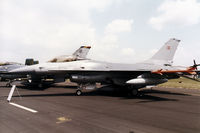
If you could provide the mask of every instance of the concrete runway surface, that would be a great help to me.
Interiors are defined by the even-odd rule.
[[[19,97],[16,90],[15,91],[11,101],[14,104],[9,104],[6,100],[10,90],[10,87],[5,87],[5,83],[0,82],[0,133],[46,133],[44,132],[52,133],[200,133],[200,90],[194,89],[166,88],[153,88],[153,90],[147,89],[141,91],[141,96],[133,98],[122,91],[112,91],[109,87],[105,87],[99,90],[85,91],[82,96],[75,96],[75,86],[64,84],[59,84],[44,90],[36,90],[19,86],[17,87],[21,96]],[[36,111],[35,113],[23,108],[27,108]]]

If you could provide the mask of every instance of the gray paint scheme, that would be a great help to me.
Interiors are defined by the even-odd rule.
[[[167,42],[165,44],[151,59],[152,60],[161,60],[168,61],[172,61],[176,50],[178,45],[180,41],[181,40],[173,39],[175,38],[171,39]]]
[[[146,61],[141,63],[131,64],[112,63],[96,61],[92,60],[84,60],[69,62],[47,63],[24,67],[10,71],[10,73],[15,74],[22,74],[31,75],[32,79],[36,78],[36,80],[50,77],[59,82],[64,81],[65,78],[70,78],[70,80],[79,84],[79,88],[82,89],[89,84],[93,84],[97,82],[107,84],[111,84],[127,86],[131,87],[131,90],[136,90],[147,85],[154,85],[162,83],[167,81],[167,79],[174,78],[178,78],[177,73],[167,74],[163,74],[163,75],[152,73],[152,71],[161,70],[159,69],[166,70],[173,70],[178,68],[171,66],[174,55],[178,45],[180,41],[172,37],[153,57]],[[64,80],[57,80],[57,78],[62,79]]]
[[[8,74],[8,72],[15,69],[24,67],[25,65],[17,63],[10,63],[12,64],[8,64],[2,65],[0,67],[0,80],[8,80],[6,79],[12,80],[17,78],[20,76],[17,74]],[[21,75],[23,76],[21,78],[27,77],[25,75]]]

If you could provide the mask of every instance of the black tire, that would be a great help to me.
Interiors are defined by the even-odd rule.
[[[77,96],[79,96],[83,93],[82,92],[81,90],[77,90],[76,93]]]
[[[134,96],[138,96],[138,89],[132,89],[131,91],[131,95]]]
[[[11,87],[11,85],[12,84],[8,83],[7,82],[6,87]]]
[[[39,85],[38,83],[38,88],[43,88],[44,86],[41,82]]]

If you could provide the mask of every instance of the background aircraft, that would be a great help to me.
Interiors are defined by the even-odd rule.
[[[0,80],[6,80],[10,81],[5,85],[7,86],[11,86],[12,79],[13,80],[20,80],[28,77],[26,76],[28,75],[20,74],[9,74],[8,72],[17,68],[20,68],[31,65],[39,64],[39,61],[36,61],[31,58],[27,59],[26,58],[25,65],[23,64],[12,62],[10,62],[0,63]],[[90,48],[92,48],[89,46],[81,46],[80,48],[75,51],[72,55],[65,55],[56,57],[53,59],[48,62],[50,62],[54,63],[61,62],[67,62],[81,60],[85,60]],[[26,81],[28,80],[23,80],[25,85],[33,85],[30,83]],[[37,79],[38,78],[34,79],[37,80]]]
[[[64,82],[67,77],[73,82],[78,83],[78,88],[76,92],[77,95],[81,95],[83,89],[93,89],[96,87],[96,83],[99,83],[109,85],[109,84],[114,85],[124,86],[124,88],[130,91],[133,95],[137,95],[138,89],[144,87],[148,85],[155,85],[163,83],[168,81],[168,79],[179,78],[178,73],[193,73],[197,66],[193,66],[186,69],[182,69],[172,66],[172,62],[175,52],[180,41],[174,38],[172,38],[151,58],[145,62],[133,64],[128,64],[112,63],[104,62],[89,60],[81,60],[73,62],[52,63],[50,62],[21,68],[10,71],[10,73],[15,74],[22,74],[29,75],[30,81],[39,84],[43,84],[42,80],[50,78],[54,79],[54,82]]]
[[[181,73],[180,75],[184,77],[198,81],[199,81],[200,75],[200,71],[198,70],[198,66],[200,66],[200,64],[196,64],[196,62],[197,61],[193,60],[194,64],[193,66],[190,66],[195,68],[195,73]]]
[[[0,65],[0,81],[6,81],[7,79],[8,83],[7,82],[6,86],[11,86],[12,79],[13,80],[21,80],[23,78],[27,78],[27,76],[25,75],[21,75],[21,76],[17,74],[9,74],[8,72],[15,69],[20,68],[31,65],[37,64],[40,62],[38,61],[34,61],[34,59],[30,58],[29,58],[25,60],[25,65],[20,63],[13,62],[9,62],[3,63]]]

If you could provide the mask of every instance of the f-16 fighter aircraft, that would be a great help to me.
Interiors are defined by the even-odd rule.
[[[49,77],[53,78],[55,82],[64,82],[67,77],[73,82],[78,83],[78,87],[76,93],[77,95],[81,95],[83,89],[90,89],[95,88],[96,83],[99,83],[107,85],[115,85],[124,86],[124,88],[129,90],[134,95],[138,95],[138,89],[142,88],[148,85],[155,85],[163,83],[168,81],[168,79],[179,78],[178,73],[190,73],[194,72],[194,71],[197,66],[193,66],[186,69],[174,67],[172,66],[172,62],[175,52],[180,41],[174,38],[165,43],[165,44],[153,57],[148,60],[144,62],[133,64],[127,64],[113,63],[103,62],[91,60],[83,60],[71,62],[52,63],[50,62],[21,68],[10,71],[10,73],[18,74],[22,74],[29,75],[31,81],[40,84],[45,79]]]

